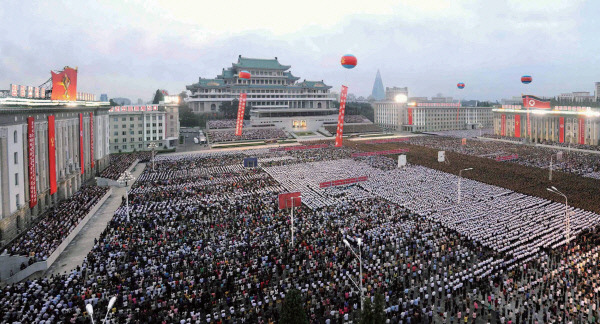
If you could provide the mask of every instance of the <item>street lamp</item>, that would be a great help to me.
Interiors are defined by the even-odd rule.
[[[113,296],[110,300],[108,305],[106,314],[103,322],[106,323],[107,318],[110,310],[112,308],[116,301],[117,297],[115,296]],[[90,303],[91,304],[86,304],[86,310],[90,316],[92,324],[94,324],[93,314],[94,312],[92,304]]]
[[[129,210],[128,203],[128,195],[129,191],[127,187],[128,182],[131,181],[135,180],[135,178],[129,171],[125,171],[118,180],[119,181],[123,183],[124,181],[126,188],[126,204],[127,218],[127,222],[131,221],[130,220]]]
[[[473,170],[473,168],[465,168],[467,169],[462,169],[459,171],[458,188],[457,192],[458,198],[457,200],[459,204],[461,201],[461,185],[462,175],[462,171],[466,171]]]
[[[150,143],[148,146],[152,151],[152,169],[154,172],[155,168],[155,149],[157,148],[157,144],[154,142]]]
[[[568,199],[566,195],[559,191],[556,187],[552,186],[549,188],[547,188],[548,191],[556,194],[561,196],[566,199],[565,200],[565,226],[567,246],[567,248],[570,240],[570,219],[568,215]],[[568,259],[568,253],[567,255],[567,261]]]
[[[359,253],[358,256],[351,246],[349,242],[344,237],[343,242],[352,252],[358,259],[359,261],[359,272],[360,276],[359,281],[359,285],[358,285],[349,277],[355,285],[360,291],[361,311],[363,310],[363,296],[364,296],[362,280],[363,276],[362,275],[362,262],[361,253],[362,239],[357,237],[357,241]]]
[[[291,210],[291,244],[293,248],[294,246],[294,203],[295,197],[292,197],[291,200],[292,205]],[[300,195],[296,198],[300,198],[301,200],[302,196]]]

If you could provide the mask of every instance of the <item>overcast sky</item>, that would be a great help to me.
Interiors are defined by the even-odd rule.
[[[562,92],[593,91],[593,83],[600,80],[600,1],[556,0],[448,0],[418,0],[392,1],[382,0],[224,1],[122,1],[86,1],[56,2],[5,1],[0,8],[0,89],[8,89],[10,83],[38,86],[49,78],[51,70],[57,70],[67,65],[79,68],[78,91],[149,100],[156,89],[166,89],[171,93],[179,93],[200,77],[212,78],[237,60],[238,55],[257,58],[278,57],[280,62],[292,66],[291,71],[302,79],[323,80],[337,91],[342,83],[348,84],[350,93],[370,95],[377,69],[381,70],[384,86],[408,86],[410,96],[432,96],[438,93],[459,98],[494,100],[519,95],[523,92],[544,96],[553,96]],[[348,52],[359,58],[357,67],[349,71],[340,66],[340,57]],[[534,81],[529,85],[520,84],[522,74],[531,74]],[[467,83],[464,90],[456,90],[458,81]]]

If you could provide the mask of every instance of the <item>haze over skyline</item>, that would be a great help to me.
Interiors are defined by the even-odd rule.
[[[67,65],[79,68],[78,91],[120,97],[150,99],[157,87],[177,94],[200,78],[213,78],[237,59],[238,55],[256,58],[278,58],[282,64],[291,65],[292,74],[308,80],[323,80],[338,92],[342,82],[349,84],[349,92],[365,97],[370,95],[377,69],[381,71],[384,86],[408,86],[410,96],[433,96],[438,93],[464,99],[496,100],[526,93],[542,96],[552,96],[571,91],[593,91],[593,83],[600,80],[600,42],[596,41],[600,24],[595,16],[600,10],[600,3],[593,1],[548,0],[464,1],[323,1],[310,0],[291,4],[279,1],[182,2],[162,1],[106,1],[99,3],[83,3],[75,1],[52,3],[9,2],[0,7],[0,89],[8,89],[10,83],[38,86],[50,77],[49,70],[58,70]],[[357,67],[349,71],[340,66],[340,57],[348,52],[359,58]],[[522,74],[533,75],[533,82],[526,86],[518,80]],[[465,90],[456,89],[456,82],[465,82]]]

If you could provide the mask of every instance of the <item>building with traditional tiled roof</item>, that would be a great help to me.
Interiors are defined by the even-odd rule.
[[[228,68],[224,68],[216,78],[211,79],[199,78],[198,82],[185,87],[190,93],[186,101],[194,113],[202,114],[219,111],[220,106],[225,102],[230,102],[238,98],[241,93],[247,93],[247,107],[250,111],[252,123],[256,125],[276,124],[284,128],[301,129],[301,125],[307,125],[306,118],[302,119],[294,118],[302,116],[313,116],[336,115],[337,111],[333,106],[335,99],[330,92],[331,87],[322,81],[310,81],[306,80],[299,82],[300,78],[295,76],[289,70],[291,66],[281,64],[276,57],[272,59],[265,59],[245,58],[240,55],[237,62]],[[240,71],[248,71],[251,75],[251,79],[242,79],[238,77]],[[335,123],[336,117],[331,119]],[[330,118],[326,118],[328,123]],[[282,117],[278,119],[274,117]]]

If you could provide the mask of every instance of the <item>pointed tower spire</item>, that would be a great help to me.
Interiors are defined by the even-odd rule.
[[[381,100],[385,99],[385,95],[384,88],[380,72],[378,69],[377,72],[372,91],[372,97],[376,100]]]

